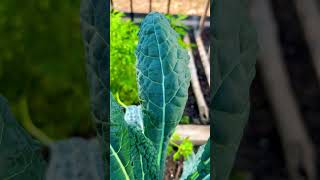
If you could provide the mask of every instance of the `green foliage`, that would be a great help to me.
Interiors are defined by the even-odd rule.
[[[191,141],[187,138],[184,138],[178,148],[178,150],[174,155],[173,157],[175,161],[176,160],[180,159],[181,156],[185,158],[183,159],[188,159],[188,156],[192,153],[193,145]]]
[[[174,15],[168,14],[164,16],[168,19],[171,26],[178,34],[178,41],[181,46],[185,48],[189,46],[191,46],[190,45],[184,42],[183,38],[188,32],[189,27],[185,25],[182,21],[183,20],[184,20],[189,16],[185,15]]]
[[[129,20],[124,20],[124,14],[120,12],[113,9],[110,14],[110,21],[111,19],[110,28],[110,78],[111,90],[113,94],[118,94],[120,100],[124,102],[124,104],[136,104],[139,102],[137,89],[135,68],[136,62],[136,58],[134,54],[138,41],[137,34],[139,30],[138,26],[128,19]]]
[[[111,95],[110,104],[111,111],[110,116],[110,141],[110,167],[110,175],[119,179],[162,179],[164,171],[164,164],[166,157],[168,142],[175,128],[182,116],[188,95],[188,89],[190,82],[190,73],[188,70],[188,57],[187,53],[179,44],[177,39],[178,35],[171,27],[169,21],[162,15],[158,13],[150,13],[143,21],[139,33],[139,43],[136,50],[137,61],[137,76],[139,97],[143,103],[138,106],[126,106],[126,110],[125,114]],[[190,145],[186,140],[178,155],[186,155],[186,152],[190,151]]]
[[[65,180],[85,180],[89,179],[96,180],[105,179],[103,176],[105,166],[101,160],[100,148],[95,139],[89,141],[77,138],[57,142],[49,145],[50,153],[50,162],[47,168],[41,154],[45,148],[40,145],[37,141],[33,140],[29,134],[15,121],[8,107],[5,99],[0,96],[0,178],[8,180],[10,179],[39,180],[47,179],[48,180],[54,179]],[[104,50],[106,50],[106,37],[104,36],[106,28],[105,24],[99,22],[105,22],[106,17],[101,14],[105,11],[105,6],[104,1],[84,1],[81,11],[82,27],[84,34],[85,47],[89,51],[87,55],[88,59],[88,76],[91,82],[94,78],[99,77],[100,82],[107,84],[106,77],[107,68],[106,54]],[[103,115],[99,112],[105,112],[107,108],[101,109],[102,105],[109,103],[101,95],[96,98],[92,97],[93,107],[93,113],[95,120],[104,122],[107,118],[106,114]],[[23,96],[19,106],[24,116],[28,116],[26,110],[26,100]],[[98,25],[91,21],[91,15],[88,11],[92,12],[90,8],[94,8],[94,14],[102,19],[98,19]],[[99,94],[101,89],[95,87],[102,84],[98,84],[91,88],[91,93],[95,93]],[[94,68],[102,68],[106,70],[98,71]],[[86,44],[92,40],[96,43]],[[91,37],[92,33],[99,36]],[[101,53],[97,57],[97,52]],[[90,64],[94,62],[100,64]],[[93,90],[98,90],[98,93]],[[106,119],[101,119],[102,116]]]
[[[210,60],[212,69],[211,72],[211,103],[210,114],[212,118],[212,124],[213,154],[214,158],[213,177],[216,180],[225,180],[229,179],[229,175],[232,168],[236,153],[246,124],[248,119],[250,108],[250,100],[249,96],[251,83],[255,75],[255,70],[257,47],[257,41],[255,29],[250,21],[248,6],[245,0],[236,1],[230,0],[213,0],[211,11],[214,21],[211,18],[211,23],[215,29],[211,35],[213,51],[213,55]]]
[[[215,8],[210,8],[214,17],[211,21],[211,23],[215,29],[212,35],[211,47],[213,47],[213,55],[211,58],[212,69],[211,78],[212,82],[211,91],[211,103],[210,114],[212,115],[213,141],[213,173],[212,177],[216,180],[225,180],[229,179],[229,175],[232,168],[234,159],[242,136],[242,133],[248,119],[250,104],[249,98],[250,86],[255,74],[255,69],[257,46],[256,31],[249,20],[248,7],[245,1],[219,0],[212,0],[211,5]],[[181,179],[195,180],[206,179],[210,179],[210,138],[206,145],[199,149],[197,154],[184,163],[184,171]]]
[[[93,121],[95,122],[98,139],[102,148],[103,167],[109,167],[109,155],[107,152],[107,145],[109,145],[109,138],[110,134],[107,130],[109,125],[108,123],[109,114],[108,110],[109,88],[109,81],[108,76],[110,75],[108,71],[110,57],[109,54],[109,44],[106,44],[110,41],[108,21],[110,14],[108,13],[108,2],[104,0],[83,0],[81,5],[80,12],[81,29],[86,58],[87,77],[90,91],[90,97]],[[109,176],[109,172],[103,171],[103,179],[105,179]]]
[[[0,92],[7,97],[12,106],[12,111],[20,122],[26,120],[19,106],[22,98],[26,97],[27,105],[31,120],[38,127],[50,137],[57,139],[64,138],[74,134],[83,135],[89,134],[93,131],[89,113],[89,97],[85,74],[83,51],[79,29],[79,1],[47,0],[21,1],[15,0],[0,0],[0,34],[2,34],[0,45]]]
[[[139,30],[139,27],[129,19],[124,19],[124,14],[114,9],[111,10],[110,17],[111,21],[110,26],[110,69],[111,77],[110,75],[111,92],[115,95],[118,102],[122,102],[125,104],[135,104],[139,103],[138,93],[137,89],[135,68],[136,62],[136,58],[134,52],[138,43],[138,39],[137,34]],[[173,29],[179,34],[178,39],[179,44],[185,47],[189,46],[183,41],[183,36],[187,33],[188,27],[181,22],[188,16],[178,15],[179,16],[170,15],[166,15]]]
[[[183,115],[179,123],[182,124],[190,124],[191,120],[190,122],[190,117],[186,115]]]
[[[12,114],[7,104],[7,100],[0,96],[0,168],[0,179],[11,179],[38,180],[43,180],[45,172],[45,167],[46,163],[39,154],[41,153],[41,145],[37,141],[33,140],[29,134],[17,123]]]
[[[159,169],[156,160],[156,151],[153,146],[151,141],[143,134],[143,130],[137,125],[140,124],[133,121],[138,121],[142,122],[142,119],[135,120],[130,118],[136,118],[129,115],[125,116],[122,110],[111,95],[110,102],[111,115],[110,118],[110,172],[111,177],[117,177],[117,179],[142,179],[142,177],[146,177],[148,179],[158,179]]]
[[[87,1],[81,6],[81,26],[86,53],[88,76],[90,87],[92,113],[97,129],[103,161],[96,165],[100,170],[110,165],[110,172],[88,172],[104,178],[110,174],[115,179],[162,179],[168,144],[175,127],[181,119],[187,98],[190,81],[190,74],[188,70],[188,56],[185,50],[179,45],[177,33],[171,28],[168,20],[160,13],[151,13],[143,20],[139,34],[139,43],[136,50],[138,87],[139,97],[143,103],[139,106],[128,106],[125,113],[112,96],[108,102],[109,93],[108,80],[109,45],[107,43],[109,39],[107,21],[109,13],[105,13],[106,1]],[[1,18],[0,23],[8,22],[8,26],[0,26],[1,34],[13,33],[12,39],[4,39],[8,47],[1,44],[1,52],[0,70],[1,90],[17,103],[14,107],[25,116],[30,103],[30,113],[37,119],[44,113],[51,112],[45,115],[51,120],[57,117],[66,121],[64,112],[69,111],[78,115],[85,112],[72,111],[69,102],[81,104],[82,100],[73,101],[67,97],[80,98],[83,92],[76,82],[82,78],[69,76],[72,70],[77,71],[78,58],[60,53],[60,47],[65,51],[69,44],[65,44],[65,37],[57,37],[53,36],[57,24],[61,23],[36,11],[31,21],[21,14],[17,15],[3,7],[14,7],[14,1],[3,1],[0,7],[0,13],[9,13],[9,19]],[[255,62],[257,47],[256,34],[250,22],[247,7],[244,1],[217,0],[210,4],[214,4],[213,16],[215,20],[212,24],[216,28],[213,34],[214,45],[212,63],[211,109],[213,128],[213,146],[214,164],[212,177],[216,180],[228,180],[235,156],[249,112],[249,88],[255,73]],[[43,179],[46,167],[46,163],[41,156],[42,146],[29,135],[14,119],[4,99],[0,96],[0,179]],[[210,140],[198,150],[197,154],[192,154],[185,163],[185,167],[182,179],[198,180],[203,179],[210,179],[210,149],[211,144]],[[71,156],[77,157],[52,159],[50,163],[56,162],[60,165],[78,165],[76,158],[89,158],[95,159],[101,157],[100,153],[81,155],[87,152],[70,149],[85,146],[91,146],[89,142],[70,141],[71,145],[62,143],[50,146],[53,153],[61,153],[60,149],[67,150]],[[34,1],[19,5],[23,7],[16,12],[28,14],[29,8],[43,12],[51,8],[47,3],[57,5],[63,1]],[[53,15],[64,15],[72,9],[71,3],[64,3],[63,9],[53,8]],[[64,103],[56,106],[66,109],[48,109],[47,102],[60,102]],[[22,26],[38,35],[36,39],[31,33],[21,37]],[[190,143],[186,143],[180,155],[190,152]],[[54,175],[62,174],[63,178],[68,179],[63,171],[57,169],[50,173]],[[33,107],[41,108],[45,111],[36,115]],[[110,135],[110,155],[105,153]],[[49,39],[53,47],[49,48],[42,44]],[[64,129],[59,129],[66,135],[69,130],[68,126]],[[68,61],[57,62],[63,57],[67,57]],[[77,177],[78,170],[73,172],[72,177]],[[51,22],[49,28],[43,25],[47,22]],[[72,42],[78,40],[75,34],[72,38]],[[51,132],[39,123],[40,128]],[[65,27],[59,27],[58,31],[63,31]],[[46,62],[41,61],[44,57],[48,58]],[[52,72],[62,72],[58,76]],[[110,134],[106,130],[110,124]],[[109,104],[111,113],[107,112]],[[60,98],[55,95],[64,94]],[[24,81],[18,81],[22,76]],[[65,160],[72,160],[65,164]]]
[[[181,180],[199,180],[210,179],[210,169],[211,171],[210,164],[210,141],[210,137],[205,145],[200,146],[197,153],[192,153],[191,157],[188,160],[184,161],[184,168],[183,172],[181,176]]]
[[[48,148],[50,151],[50,161],[48,164],[44,159],[43,152],[45,152],[45,147],[31,137],[29,133],[24,130],[14,118],[9,108],[6,100],[0,95],[0,175],[0,179],[5,180],[13,179],[16,180],[85,180],[101,180],[103,172],[104,172],[102,163],[100,147],[95,139],[89,141],[79,138],[73,138],[50,144]]]
[[[168,142],[176,126],[182,117],[188,96],[188,88],[190,84],[190,74],[188,66],[189,57],[187,51],[179,45],[177,39],[178,35],[171,27],[168,20],[161,14],[153,12],[146,16],[141,25],[139,33],[139,43],[136,50],[136,55],[138,59],[137,66],[137,70],[138,88],[139,96],[142,102],[141,107],[143,114],[144,133],[153,143],[157,151],[157,162],[160,167],[160,172],[163,172]],[[163,174],[160,175],[161,179]]]
[[[180,120],[186,103],[190,81],[190,74],[188,70],[188,54],[178,43],[176,34],[165,17],[158,13],[151,13],[145,19],[139,32],[140,42],[136,52],[138,58],[137,69],[138,73],[139,95],[142,102],[141,106],[126,107],[127,117],[112,96],[108,102],[108,66],[109,55],[107,17],[105,1],[83,1],[81,8],[81,28],[83,35],[83,40],[86,53],[88,77],[90,88],[92,115],[97,128],[98,138],[102,151],[93,154],[87,153],[86,149],[91,152],[97,150],[96,143],[73,139],[52,144],[50,148],[52,154],[47,171],[47,178],[78,179],[80,172],[85,174],[80,178],[90,178],[95,177],[104,179],[109,174],[116,179],[162,179],[163,175],[165,157],[168,141],[173,131]],[[1,114],[0,122],[1,138],[0,145],[12,145],[15,149],[7,151],[8,147],[1,148],[0,157],[4,157],[1,165],[10,169],[1,171],[4,177],[22,175],[27,179],[42,179],[46,167],[40,154],[41,147],[15,122],[5,106],[0,106]],[[105,148],[108,142],[110,134],[110,155],[107,159]],[[101,171],[105,166],[110,166],[110,172]],[[135,112],[139,111],[138,116],[130,115],[131,110]],[[106,127],[111,125],[111,133],[107,134]],[[102,162],[97,164],[96,158],[102,156]],[[111,109],[110,120],[108,115],[108,103]],[[61,159],[61,154],[69,156]],[[111,124],[106,124],[109,119]],[[88,163],[87,169],[84,162]],[[63,170],[56,167],[64,167]],[[22,143],[21,148],[18,144]],[[17,168],[13,170],[9,168]]]
[[[190,141],[188,137],[184,138],[181,138],[178,134],[174,133],[171,138],[168,147],[167,152],[167,156],[172,154],[173,152],[173,160],[178,161],[182,156],[186,161],[193,152],[193,145],[191,141]],[[179,144],[175,143],[179,141],[182,142]],[[178,150],[173,150],[176,148]]]

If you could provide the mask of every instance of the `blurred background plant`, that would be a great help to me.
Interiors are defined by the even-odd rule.
[[[189,116],[185,115],[183,115],[179,123],[182,124],[190,124],[191,120]]]
[[[110,29],[110,74],[111,72],[110,80],[110,84],[112,93],[126,105],[136,104],[139,102],[137,89],[136,78],[136,72],[135,68],[136,64],[136,58],[134,52],[136,48],[138,42],[138,38],[137,34],[140,28],[129,19],[124,19],[124,13],[112,9],[110,20],[111,18]]]
[[[185,48],[186,48],[193,44],[188,44],[185,42],[184,42],[183,38],[188,32],[188,31],[190,28],[183,23],[183,20],[187,19],[188,16],[186,15],[178,15],[166,14],[165,16],[169,21],[172,28],[176,31],[179,36],[178,37],[178,41],[181,46]]]
[[[0,44],[0,93],[9,99],[10,105],[13,109],[16,117],[22,122],[27,122],[27,127],[33,127],[32,123],[48,136],[52,139],[59,139],[73,135],[83,135],[87,136],[94,133],[90,119],[89,105],[89,98],[84,62],[84,54],[79,27],[79,11],[80,1],[44,0],[25,1],[11,0],[2,0],[0,3],[0,33],[2,34]]]
[[[167,156],[173,155],[173,160],[176,161],[180,160],[181,158],[186,159],[192,154],[193,150],[193,145],[191,141],[190,141],[188,137],[184,138],[182,138],[179,134],[175,133],[174,133],[170,139],[167,151]],[[180,142],[179,144],[176,142]]]

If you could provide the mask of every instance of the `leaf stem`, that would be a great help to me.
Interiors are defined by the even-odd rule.
[[[174,146],[178,148],[179,148],[179,145],[174,142],[171,140],[170,139],[169,143]]]
[[[22,116],[21,119],[22,120],[21,122],[23,126],[31,135],[37,139],[42,143],[46,145],[48,145],[52,143],[54,141],[49,137],[42,131],[34,125],[30,117],[29,110],[28,106],[27,99],[24,95],[19,102],[18,106],[18,110],[19,110]]]
[[[118,92],[116,94],[116,99],[119,104],[123,107],[125,108],[128,106],[124,104],[121,100]]]

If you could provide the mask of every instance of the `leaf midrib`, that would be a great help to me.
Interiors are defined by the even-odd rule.
[[[125,168],[120,159],[118,155],[113,148],[111,144],[110,147],[112,153],[115,157],[120,166],[121,171],[122,171],[126,179],[126,180],[130,180],[129,175],[127,173]]]
[[[159,44],[159,43],[155,27],[154,19],[156,18],[153,18],[153,25],[154,33],[156,38],[159,56],[160,66],[161,66],[162,80],[161,85],[162,83],[162,93],[163,97],[162,118],[162,122],[161,137],[159,147],[157,162],[159,166],[160,166],[162,150],[163,146],[164,136],[165,118],[165,107],[166,109],[165,92],[164,81],[165,77],[164,76],[162,60],[161,55]]]

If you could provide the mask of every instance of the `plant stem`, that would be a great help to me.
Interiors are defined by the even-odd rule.
[[[179,145],[174,142],[170,140],[169,143],[174,146],[178,148],[179,148]]]
[[[23,96],[20,101],[18,105],[18,108],[20,112],[22,117],[21,118],[22,121],[21,122],[23,126],[31,135],[37,139],[43,144],[48,145],[52,143],[54,141],[49,137],[47,135],[34,125],[30,117],[28,105],[26,96]]]
[[[124,104],[121,100],[119,96],[119,95],[118,91],[116,94],[116,99],[117,101],[122,107],[126,108],[128,106]]]

